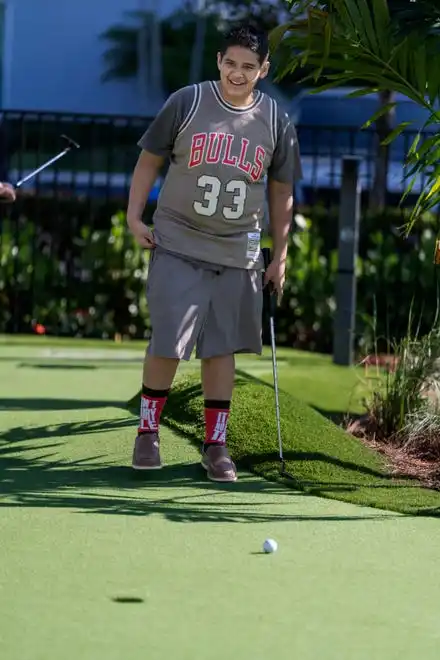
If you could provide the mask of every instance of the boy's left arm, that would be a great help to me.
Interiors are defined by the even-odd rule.
[[[278,121],[278,138],[272,161],[268,171],[268,197],[270,232],[273,244],[272,259],[265,276],[266,283],[272,281],[280,301],[284,284],[288,242],[288,237],[292,221],[294,199],[293,194],[294,183],[302,178],[302,172],[297,134],[294,126],[286,114],[282,114]]]

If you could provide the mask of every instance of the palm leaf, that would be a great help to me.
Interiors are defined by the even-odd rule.
[[[376,93],[380,90],[376,87],[371,87],[373,88],[368,88],[364,89],[356,90],[349,93],[347,95],[348,98],[356,98],[361,97],[375,93]]]
[[[358,4],[360,17],[360,21],[364,24],[366,36],[371,50],[375,52],[380,52],[380,48],[378,40],[376,35],[376,31],[373,22],[373,18],[371,14],[369,6],[365,0],[357,0],[352,0],[353,4]]]
[[[420,31],[407,29],[403,32],[396,28],[395,16],[390,9],[390,0],[332,0],[327,4],[329,11],[309,9],[306,18],[295,15],[288,23],[278,28],[277,37],[282,35],[280,43],[284,53],[282,65],[275,75],[278,82],[289,72],[304,69],[308,70],[301,82],[314,81],[319,84],[316,93],[338,85],[362,81],[365,85],[364,89],[354,92],[353,97],[380,91],[392,91],[401,93],[429,112],[429,119],[424,127],[440,125],[440,116],[435,107],[440,99],[440,37],[434,37],[431,30],[426,32],[426,38],[420,39]],[[428,183],[412,211],[408,227],[412,227],[417,218],[429,207],[440,202],[440,184],[435,159],[439,157],[440,137],[434,136],[420,144],[420,134],[412,144],[407,156],[413,181],[409,183],[404,195],[408,194],[418,176],[423,173],[428,176]],[[381,143],[388,146],[411,123],[404,121]],[[368,127],[390,110],[395,104],[387,104],[373,114],[363,127]],[[424,21],[428,14],[425,6]]]
[[[362,125],[362,129],[368,128],[378,120],[381,117],[387,114],[396,107],[397,103],[396,102],[392,102],[386,104],[382,106]]]
[[[381,145],[385,146],[391,144],[395,139],[397,137],[408,127],[414,122],[405,121],[401,122],[398,126],[394,128],[388,136],[381,141]]]
[[[390,53],[389,30],[390,26],[390,16],[387,1],[385,0],[373,0],[372,4],[374,16],[374,23],[377,36],[378,46],[380,50],[380,54],[385,60],[389,59]]]

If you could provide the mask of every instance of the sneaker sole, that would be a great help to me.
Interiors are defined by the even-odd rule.
[[[233,478],[227,478],[229,477],[221,478],[216,478],[210,475],[208,466],[205,465],[202,460],[201,464],[207,473],[207,475],[208,479],[214,482],[225,483],[235,483],[238,479],[237,475]]]
[[[163,465],[155,466],[143,466],[132,464],[132,469],[139,471],[154,471],[159,470],[163,468]]]

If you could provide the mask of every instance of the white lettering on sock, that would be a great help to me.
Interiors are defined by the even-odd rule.
[[[226,441],[226,435],[228,416],[228,412],[219,412],[217,416],[216,424],[212,436],[212,441],[223,443],[227,442]]]
[[[145,397],[141,397],[140,424],[140,429],[147,431],[158,431],[157,418],[157,400],[151,399]]]

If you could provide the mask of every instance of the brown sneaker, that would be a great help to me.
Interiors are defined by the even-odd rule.
[[[159,435],[156,433],[144,433],[137,436],[135,440],[132,463],[133,470],[154,470],[161,469],[162,465],[159,448],[160,444]]]
[[[237,481],[237,476],[236,467],[232,460],[226,447],[222,445],[213,445],[205,451],[202,450],[202,465],[207,472],[207,475],[210,480],[218,482],[233,482]]]

